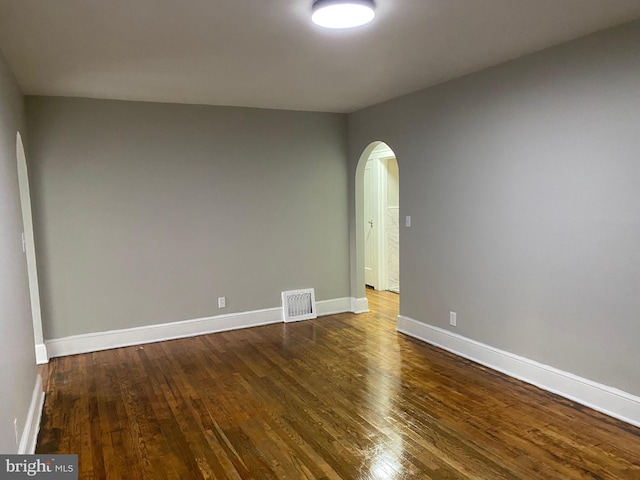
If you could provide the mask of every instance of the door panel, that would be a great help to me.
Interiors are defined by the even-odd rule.
[[[399,184],[399,174],[397,160],[392,157],[385,160],[386,186],[386,197],[385,208],[386,212],[385,223],[385,232],[386,282],[385,289],[399,293]]]
[[[374,189],[373,172],[371,162],[367,162],[364,173],[364,227],[365,241],[365,284],[371,286],[376,287],[375,280],[377,274],[375,266],[376,243],[376,239],[374,219]]]

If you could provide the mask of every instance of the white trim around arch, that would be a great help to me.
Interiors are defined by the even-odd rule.
[[[354,217],[355,221],[355,264],[351,267],[356,269],[352,273],[352,281],[356,280],[354,284],[355,290],[351,292],[354,297],[365,298],[365,253],[364,210],[364,184],[365,170],[368,160],[373,157],[376,159],[393,158],[397,159],[392,147],[382,141],[374,141],[365,147],[360,156],[356,167],[355,176],[355,213]],[[376,282],[377,285],[386,285],[386,281],[382,275]],[[377,220],[379,225],[384,223],[384,217],[379,216]],[[382,144],[386,148],[379,148]]]
[[[16,148],[17,166],[23,225],[24,230],[23,235],[23,247],[26,257],[33,326],[36,361],[40,365],[48,362],[47,348],[44,342],[42,324],[40,298],[33,226],[31,200],[29,183],[28,170],[24,148],[20,132],[17,132],[16,139]]]

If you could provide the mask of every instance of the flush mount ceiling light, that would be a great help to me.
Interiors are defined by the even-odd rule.
[[[375,13],[374,11],[375,5],[373,0],[315,0],[312,7],[312,21],[319,26],[330,28],[349,28],[363,25],[373,20]]]

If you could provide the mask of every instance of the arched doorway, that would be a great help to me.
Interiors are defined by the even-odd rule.
[[[26,255],[29,286],[31,304],[36,360],[38,364],[48,363],[48,358],[47,351],[44,342],[41,315],[40,299],[33,227],[31,203],[28,172],[24,148],[20,133],[18,131],[16,141],[17,168],[22,214],[24,232],[23,233],[23,249]]]
[[[376,290],[387,290],[400,293],[399,258],[399,171],[396,156],[392,149],[384,142],[376,141],[367,146],[360,157],[356,170],[356,210],[357,276],[358,288],[364,294],[365,285]]]

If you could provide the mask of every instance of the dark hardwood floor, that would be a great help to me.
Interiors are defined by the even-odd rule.
[[[640,430],[623,423],[395,332],[398,297],[393,293],[368,291],[371,313],[359,315],[343,314],[290,324],[280,324],[55,359],[51,361],[44,414],[37,447],[37,453],[78,453],[81,479],[356,479],[360,480],[441,479],[640,479]]]

